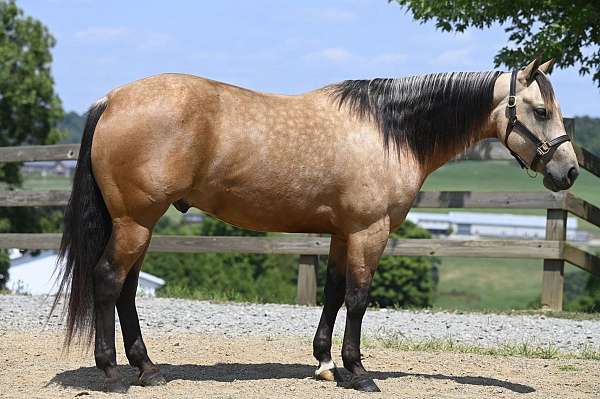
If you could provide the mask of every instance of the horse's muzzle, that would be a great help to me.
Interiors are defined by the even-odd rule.
[[[579,175],[579,167],[577,164],[571,165],[571,164],[560,167],[555,167],[551,162],[546,165],[543,182],[544,186],[548,189],[555,192],[568,189],[572,186]]]

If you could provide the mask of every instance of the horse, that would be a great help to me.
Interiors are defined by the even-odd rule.
[[[110,91],[89,109],[74,177],[73,188],[66,210],[59,254],[62,262],[55,308],[61,295],[68,295],[63,310],[66,314],[65,345],[93,339],[96,366],[103,371],[108,390],[121,391],[128,389],[116,370],[115,309],[118,313],[128,362],[139,370],[139,384],[146,386],[165,384],[165,378],[149,356],[142,337],[135,302],[138,277],[155,224],[172,204],[185,213],[191,206],[233,225],[259,231],[331,234],[322,314],[313,341],[314,358],[319,362],[314,377],[361,391],[380,391],[362,363],[360,350],[361,326],[368,302],[369,287],[390,233],[402,224],[426,177],[473,144],[485,138],[499,138],[523,166],[544,175],[544,186],[553,191],[568,189],[579,175],[577,158],[563,126],[560,107],[547,76],[553,61],[542,63],[538,57],[524,68],[510,72],[495,71],[442,73],[391,79],[347,80],[298,95],[266,94],[190,75],[163,74],[136,81]],[[341,357],[349,376],[343,380],[331,355],[332,333],[337,313],[344,303],[347,314]]]

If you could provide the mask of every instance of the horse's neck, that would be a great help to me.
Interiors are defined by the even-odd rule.
[[[466,148],[461,145],[453,145],[448,148],[435,148],[431,157],[427,160],[427,165],[423,168],[426,174],[424,178],[451,160],[463,154],[466,150],[484,139],[493,138],[495,137],[490,124],[488,124],[482,129],[473,133],[473,135],[469,141],[470,145]]]

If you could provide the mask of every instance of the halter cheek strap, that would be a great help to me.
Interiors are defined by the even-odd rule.
[[[507,107],[508,117],[508,122],[504,142],[506,147],[515,158],[523,169],[535,169],[539,161],[544,159],[548,153],[565,142],[571,141],[570,137],[565,134],[548,141],[542,141],[534,134],[522,123],[518,120],[516,112],[516,84],[518,71],[514,70],[511,75],[510,88]],[[536,152],[529,167],[521,156],[520,156],[509,147],[508,142],[509,136],[514,130],[518,131],[536,146]]]

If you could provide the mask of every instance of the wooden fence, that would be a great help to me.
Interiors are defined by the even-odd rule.
[[[562,310],[565,261],[600,277],[600,258],[566,242],[566,221],[569,213],[600,227],[600,209],[566,191],[557,193],[547,192],[458,192],[420,192],[415,201],[414,208],[471,208],[547,209],[546,240],[466,240],[412,239],[390,240],[383,255],[520,258],[543,259],[542,305],[545,309]],[[218,237],[157,235],[152,238],[149,250],[160,252],[235,252],[301,255],[299,263],[297,303],[302,304],[316,304],[316,271],[319,255],[327,255],[329,247],[329,238],[295,235],[272,237]],[[54,145],[44,146],[0,147],[0,162],[48,161],[76,159],[80,145]],[[70,195],[68,191],[55,191],[42,192],[24,191],[0,191],[0,207],[65,206]],[[0,235],[0,248],[41,249],[58,249],[61,234],[28,234],[6,233]],[[580,166],[600,178],[600,160],[585,149],[574,145]],[[565,126],[574,126],[571,122]]]

